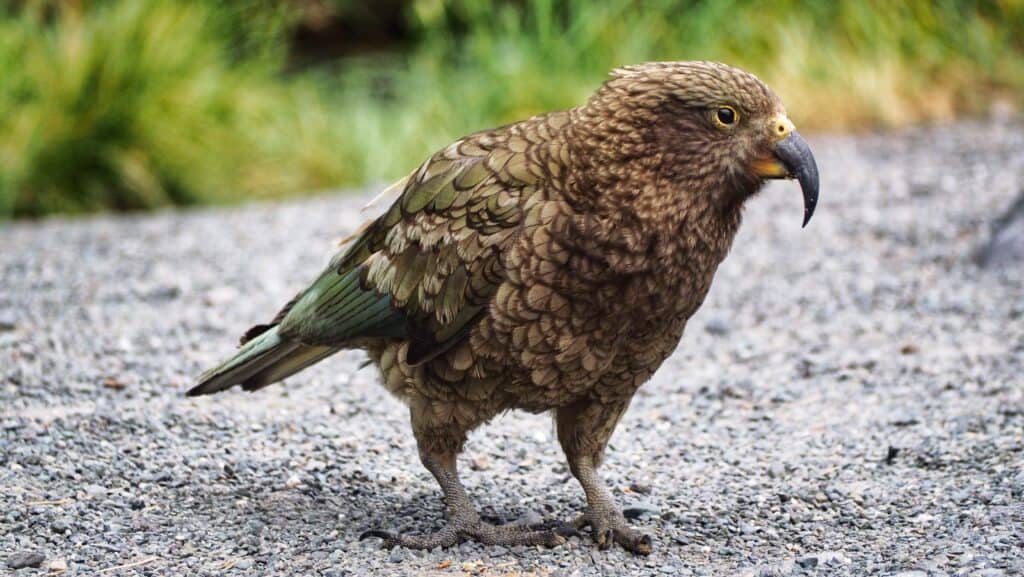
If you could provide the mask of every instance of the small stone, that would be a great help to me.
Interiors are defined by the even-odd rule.
[[[899,448],[890,445],[887,450],[886,457],[885,455],[884,462],[888,465],[892,465],[899,453]]]
[[[652,492],[652,487],[650,484],[639,482],[634,482],[629,485],[629,490],[635,493],[647,495]]]
[[[266,529],[266,525],[258,520],[252,519],[245,524],[246,533],[252,535],[260,535]]]
[[[993,221],[990,241],[976,252],[975,257],[976,261],[984,267],[996,269],[1002,267],[1019,267],[1024,260],[1024,191],[1022,191],[1006,213]]]
[[[173,477],[170,471],[166,470],[159,470],[147,474],[143,476],[143,481],[154,483],[165,483],[172,480]]]
[[[68,566],[66,560],[62,559],[55,559],[48,564],[48,570],[52,572],[63,572],[67,570]]]
[[[791,575],[795,572],[796,564],[790,560],[785,560],[763,569],[759,577],[785,577]]]
[[[252,561],[248,559],[242,559],[235,563],[234,568],[244,571],[250,569],[252,566]]]
[[[900,413],[889,422],[894,426],[899,427],[904,427],[916,425],[921,421],[915,416],[905,411]]]
[[[301,485],[301,479],[296,475],[292,475],[287,479],[285,483],[285,487],[289,489],[295,489]]]
[[[906,571],[893,575],[893,577],[928,577],[927,571],[919,570],[909,570],[911,571]]]
[[[752,391],[752,382],[744,380],[734,383],[728,383],[723,386],[720,391],[723,398],[742,399],[750,398]]]
[[[115,390],[121,390],[127,387],[126,383],[120,380],[115,377],[108,377],[104,379],[102,384],[104,388]]]
[[[514,521],[515,526],[516,525],[529,527],[543,524],[543,518],[541,514],[534,510],[527,510]]]
[[[714,336],[723,336],[727,334],[731,331],[731,327],[726,320],[720,317],[713,317],[706,322],[705,327],[705,331]]]
[[[623,515],[628,519],[638,519],[647,516],[655,516],[659,514],[661,509],[656,505],[648,501],[639,501],[623,509]]]
[[[796,564],[800,566],[801,568],[808,569],[816,567],[818,564],[818,558],[815,556],[808,556],[796,560]]]
[[[238,290],[231,286],[221,286],[208,291],[202,300],[208,305],[214,306],[226,303],[232,300],[238,296]]]
[[[471,469],[475,471],[485,471],[491,468],[491,463],[490,458],[486,455],[480,455],[471,459],[470,464]]]
[[[8,567],[15,570],[27,567],[36,568],[40,567],[45,560],[45,555],[39,552],[23,551],[14,553],[8,557],[6,562]]]
[[[66,520],[62,519],[58,519],[53,521],[50,525],[51,530],[57,533],[62,534],[68,532],[70,528],[69,524]]]
[[[825,551],[818,554],[818,558],[820,563],[833,566],[850,564],[853,561],[841,551]]]
[[[149,298],[156,300],[172,300],[181,295],[181,287],[170,285],[163,285],[155,288],[148,294]]]

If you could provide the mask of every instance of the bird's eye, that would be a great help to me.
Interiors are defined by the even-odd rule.
[[[724,106],[717,109],[715,116],[716,122],[721,126],[732,126],[738,119],[738,113],[732,107]]]

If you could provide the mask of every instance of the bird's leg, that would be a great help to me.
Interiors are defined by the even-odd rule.
[[[414,417],[413,422],[416,433],[421,461],[436,479],[442,490],[446,507],[447,519],[445,526],[435,533],[420,535],[398,534],[375,530],[364,533],[362,537],[381,537],[389,548],[396,545],[416,549],[430,549],[455,545],[464,539],[472,539],[488,545],[535,545],[556,546],[565,542],[565,531],[557,529],[536,530],[526,526],[516,525],[495,526],[481,520],[459,478],[456,459],[465,437],[464,431],[449,430],[442,433],[436,428],[416,427],[418,419]]]
[[[627,399],[617,403],[583,402],[561,408],[556,413],[557,432],[571,471],[584,490],[588,505],[586,511],[573,523],[577,529],[588,525],[599,548],[605,549],[616,543],[634,553],[646,555],[652,552],[652,542],[650,537],[629,526],[618,505],[597,472],[606,446],[614,429],[629,403]]]

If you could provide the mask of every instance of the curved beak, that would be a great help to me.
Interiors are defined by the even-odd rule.
[[[772,158],[755,163],[755,170],[758,175],[764,178],[789,178],[798,180],[802,190],[804,202],[804,213],[803,226],[807,225],[814,213],[819,193],[819,175],[815,159],[807,143],[799,133],[793,130],[775,144]]]

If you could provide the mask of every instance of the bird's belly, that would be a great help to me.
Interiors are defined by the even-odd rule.
[[[588,302],[573,301],[569,315],[563,308],[536,306],[553,300],[526,302],[533,296],[525,287],[495,300],[502,305],[492,307],[461,344],[423,365],[410,366],[404,361],[408,343],[393,340],[368,349],[381,372],[385,388],[401,399],[423,398],[468,414],[491,415],[514,408],[538,413],[572,403],[586,397],[630,397],[676,348],[687,320],[703,299],[707,287],[694,287],[689,299],[662,299],[657,306],[638,307],[639,302],[653,303],[650,293],[616,294],[611,290]]]
[[[405,361],[409,343],[405,341],[382,341],[373,346],[366,347],[372,362],[379,368],[382,384],[385,389],[404,403],[420,410],[425,406],[437,413],[436,417],[443,421],[457,421],[470,429],[475,423],[485,422],[495,415],[513,408],[520,408],[514,401],[519,391],[514,386],[518,380],[509,378],[510,374],[492,359],[481,358],[465,371],[455,368],[455,352],[450,351],[422,365],[411,366]],[[465,343],[459,346],[469,346]]]
[[[498,359],[513,394],[509,402],[516,408],[537,412],[570,404],[587,397],[628,398],[644,383],[674,350],[682,334],[687,317],[674,311],[649,316],[645,319],[636,318],[628,308],[615,312],[594,307],[590,315],[577,315],[569,319],[543,313],[514,323],[493,318],[485,319],[477,339],[485,335],[494,341],[490,347],[478,346],[480,350],[490,348]]]

